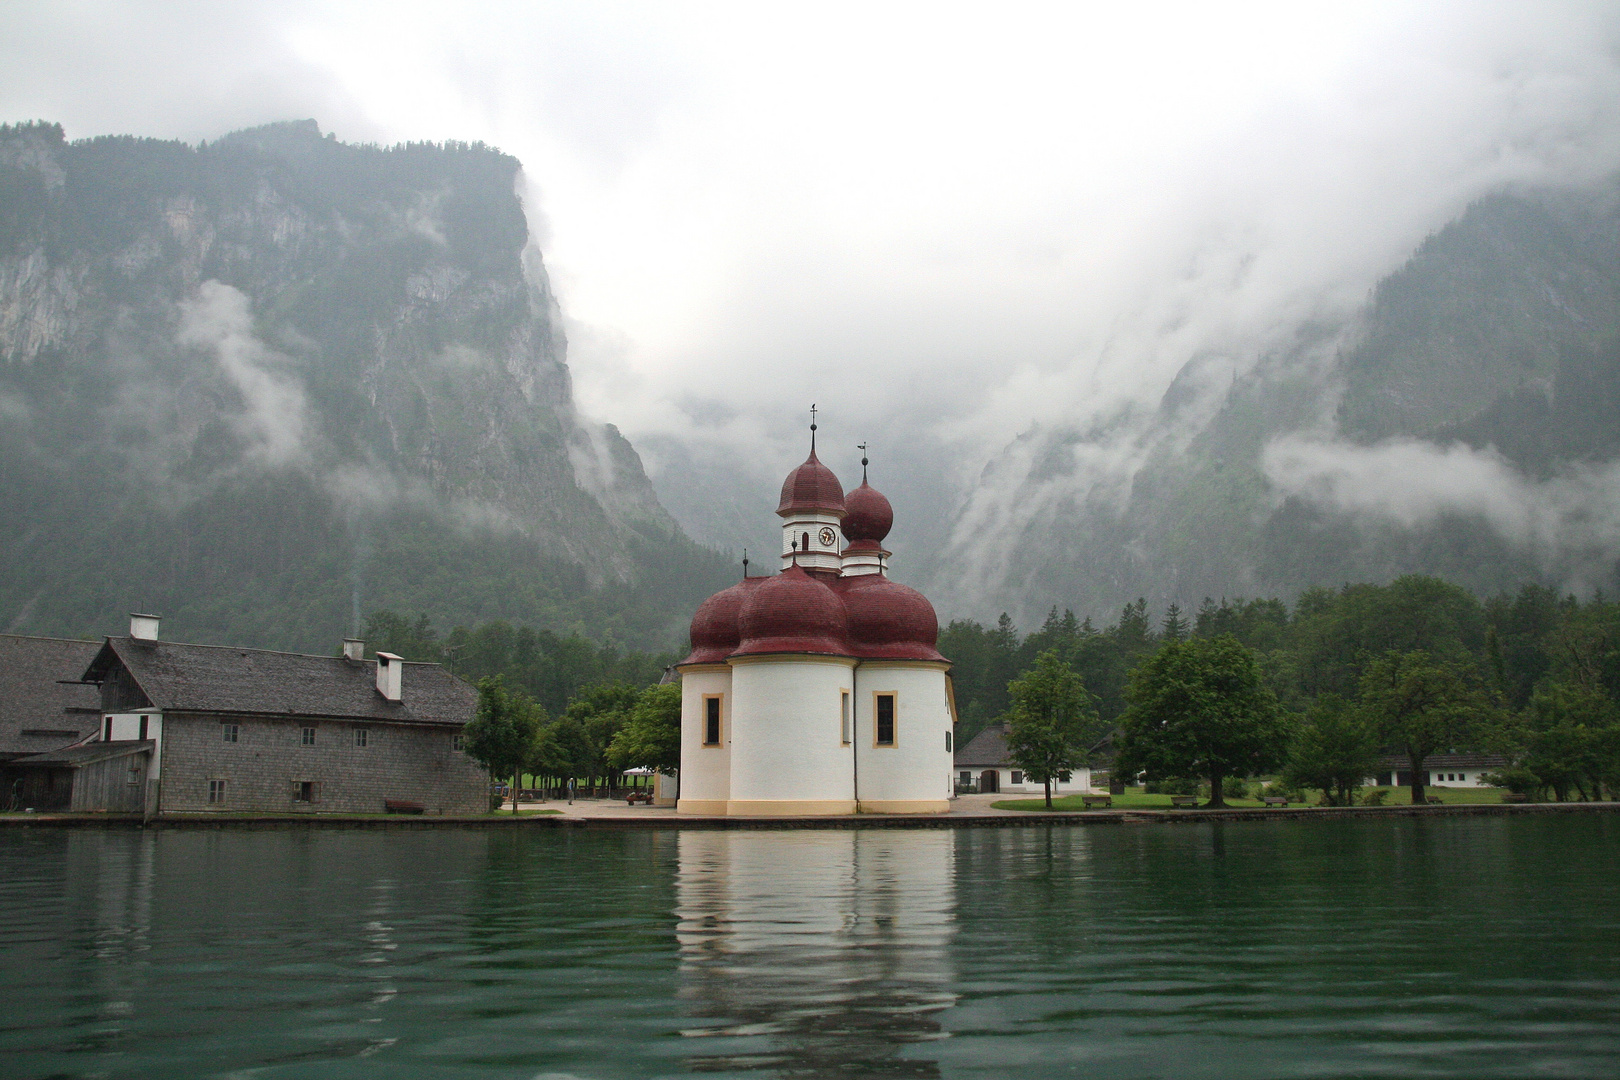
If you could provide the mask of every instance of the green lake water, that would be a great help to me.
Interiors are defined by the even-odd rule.
[[[0,1077],[328,1077],[629,1078],[700,1075],[807,1077],[1599,1077],[1620,1075],[1620,814],[904,831],[657,832],[554,829],[0,830]]]

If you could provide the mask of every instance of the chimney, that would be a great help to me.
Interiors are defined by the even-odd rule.
[[[401,701],[403,665],[403,659],[396,655],[384,652],[377,652],[376,687],[385,699],[391,702]]]
[[[352,662],[359,662],[363,660],[365,643],[363,639],[345,638],[343,642],[343,655],[346,660]]]
[[[160,616],[147,614],[131,613],[129,635],[133,639],[145,641],[158,641]]]

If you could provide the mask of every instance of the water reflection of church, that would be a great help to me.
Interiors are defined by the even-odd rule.
[[[926,1045],[945,1036],[936,1014],[955,1003],[948,953],[954,928],[953,869],[955,836],[952,832],[847,830],[763,833],[683,830],[679,836],[679,866],[676,884],[681,996],[694,1021],[683,1033],[693,1041],[687,1063],[699,1071],[769,1070],[784,1076],[936,1077],[941,1074]]]

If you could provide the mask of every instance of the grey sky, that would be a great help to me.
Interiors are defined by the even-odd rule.
[[[59,119],[72,137],[125,132],[198,140],[260,122],[310,116],[345,140],[485,139],[524,159],[532,216],[568,320],[578,398],[593,416],[617,423],[638,446],[676,514],[706,540],[745,542],[712,478],[771,487],[802,450],[801,415],[816,400],[846,473],[853,442],[870,437],[903,502],[938,531],[987,461],[1031,425],[1108,416],[1153,403],[1191,355],[1216,350],[1240,365],[1308,319],[1347,312],[1424,237],[1478,196],[1502,186],[1580,184],[1620,163],[1620,18],[1613,3],[1157,3],[1036,6],[278,3],[10,3],[0,10],[0,119]]]

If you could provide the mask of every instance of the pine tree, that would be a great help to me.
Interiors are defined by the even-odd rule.
[[[1182,641],[1188,636],[1188,622],[1183,618],[1179,604],[1172,602],[1167,608],[1161,623],[1161,638],[1165,641]]]

